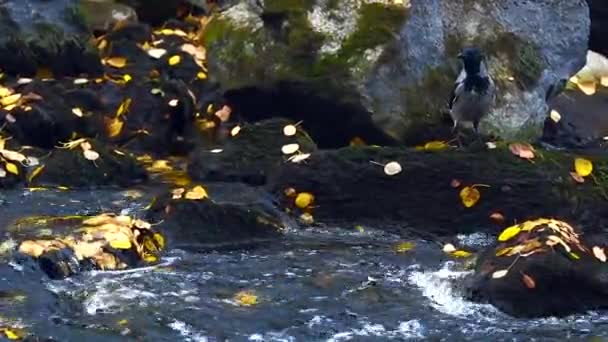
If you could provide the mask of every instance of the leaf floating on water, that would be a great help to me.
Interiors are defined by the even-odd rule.
[[[197,79],[202,80],[207,79],[207,74],[205,72],[201,71],[199,71],[196,76],[197,76]]]
[[[15,175],[19,175],[19,171],[18,167],[14,164],[12,163],[8,163],[8,161],[5,165],[6,171]]]
[[[88,79],[84,78],[76,78],[78,79],[74,79],[73,84],[76,85],[81,85],[86,84],[90,81]]]
[[[550,114],[550,118],[556,123],[557,123],[561,120],[561,116],[560,113],[555,110],[551,110]]]
[[[606,262],[607,258],[604,249],[598,246],[594,246],[592,250],[595,257],[602,262]]]
[[[23,339],[25,334],[23,331],[11,328],[2,328],[0,331],[3,331],[7,339],[12,340],[19,340]]]
[[[444,253],[452,253],[456,251],[458,251],[457,250],[453,244],[449,243],[448,243],[444,245],[442,249]]]
[[[249,291],[241,291],[237,293],[236,293],[234,297],[234,300],[238,305],[243,306],[252,306],[258,304],[258,298],[253,292]]]
[[[237,125],[238,126],[233,127],[230,132],[231,136],[233,137],[239,134],[241,130],[241,127]]]
[[[72,113],[78,117],[83,117],[84,113],[83,112],[80,108],[77,107],[72,109]]]
[[[190,200],[201,200],[207,198],[208,198],[208,194],[204,187],[198,185],[193,188],[193,189],[189,191],[185,194],[184,198]]]
[[[299,144],[295,143],[291,144],[289,144],[282,146],[281,150],[283,154],[288,155],[295,153],[299,150],[300,147]]]
[[[402,172],[402,168],[400,164],[397,162],[393,161],[388,163],[384,166],[384,173],[389,176],[393,176],[398,174]]]
[[[499,212],[495,212],[490,215],[490,219],[495,222],[499,224],[503,223],[505,220],[505,219],[504,215]]]
[[[585,179],[577,173],[575,172],[570,172],[570,175],[573,180],[578,183],[582,183],[581,184],[585,182]]]
[[[579,260],[580,258],[581,257],[577,254],[573,252],[570,252],[568,253],[571,258],[575,260]]]
[[[283,129],[283,134],[286,136],[292,136],[296,135],[297,131],[297,129],[295,125],[286,125]]]
[[[587,159],[583,158],[575,158],[574,165],[576,173],[582,177],[584,177],[588,176],[592,173],[593,169],[593,165],[591,161]]]
[[[517,235],[521,232],[521,228],[517,225],[516,226],[512,226],[507,228],[499,235],[498,240],[498,241],[503,242],[505,242],[509,240]]]
[[[124,122],[117,117],[112,119],[106,120],[106,132],[109,138],[113,138],[119,135],[120,135],[121,132],[124,125]]]
[[[314,201],[314,197],[315,196],[310,193],[305,192],[301,192],[296,196],[295,200],[295,204],[298,208],[303,209],[304,209],[310,206]]]
[[[312,155],[309,153],[302,153],[300,154],[294,155],[289,158],[288,160],[293,163],[299,163],[309,158]]]
[[[34,178],[41,174],[45,167],[45,165],[40,165],[34,169],[28,177],[28,182],[32,182]]]
[[[447,149],[449,146],[446,142],[442,141],[432,141],[425,143],[425,144],[423,148],[428,151],[439,151]]]
[[[100,156],[98,152],[91,150],[86,150],[82,152],[84,153],[83,154],[85,158],[86,159],[92,161],[98,160]]]
[[[590,96],[595,94],[597,90],[597,85],[595,81],[590,81],[592,82],[578,82],[577,85],[580,90],[586,95]]]
[[[451,253],[451,255],[455,257],[462,258],[467,258],[473,255],[472,254],[472,253],[467,251],[461,250],[457,250]]]
[[[491,150],[497,148],[497,144],[494,142],[486,142],[486,147]]]
[[[474,187],[469,187],[467,186],[460,191],[460,197],[462,202],[465,207],[470,208],[476,205],[477,203],[480,199],[481,195],[478,189]]]
[[[503,269],[505,270],[501,270],[493,272],[492,277],[494,279],[499,279],[504,277],[508,274],[509,270],[507,269]]]
[[[169,101],[168,104],[171,107],[177,107],[179,103],[179,100],[177,99],[173,99]]]
[[[513,248],[511,247],[507,247],[499,250],[495,253],[495,256],[499,257],[505,255],[510,252]]]
[[[225,122],[229,120],[230,119],[231,113],[232,111],[230,107],[226,105],[224,105],[220,110],[216,111],[214,115],[219,118],[221,122]],[[212,110],[212,105],[208,105],[208,110]]]
[[[401,242],[396,245],[395,248],[394,248],[397,253],[403,253],[407,252],[411,250],[415,247],[415,244],[412,242]]]
[[[21,99],[22,95],[18,93],[16,94],[11,95],[1,98],[0,100],[0,104],[5,107],[7,107],[15,104]]]
[[[534,289],[536,286],[535,280],[530,276],[524,273],[522,273],[522,281],[525,285],[526,287],[530,289]]]

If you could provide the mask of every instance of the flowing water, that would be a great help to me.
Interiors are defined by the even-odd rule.
[[[162,264],[154,267],[116,272],[89,272],[64,280],[48,280],[37,271],[5,259],[0,265],[0,293],[10,294],[10,300],[0,296],[0,325],[20,326],[40,337],[52,337],[58,341],[352,341],[401,340],[491,341],[514,340],[587,340],[608,335],[608,314],[594,313],[559,319],[520,320],[511,318],[486,305],[470,303],[462,298],[455,286],[468,271],[464,261],[447,258],[436,243],[420,241],[408,253],[396,253],[392,247],[403,238],[367,226],[364,230],[316,229],[289,232],[285,239],[248,248],[216,251],[194,247],[187,250],[171,249],[164,255]],[[33,192],[4,192],[0,208],[0,221],[9,222],[17,217],[34,214],[96,214],[107,210],[136,216],[148,199],[129,200],[119,191],[71,192],[53,191]],[[241,290],[257,295],[257,305],[240,306],[233,297]],[[458,236],[464,245],[480,247],[490,241],[485,235]],[[10,246],[6,239],[10,234],[2,231],[3,246]]]

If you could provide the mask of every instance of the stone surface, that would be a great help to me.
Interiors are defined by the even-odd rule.
[[[40,68],[45,68],[51,71],[56,75],[77,75],[81,73],[97,74],[101,73],[101,64],[96,50],[89,45],[90,36],[85,26],[75,0],[51,0],[47,1],[31,0],[7,1],[0,4],[0,30],[4,33],[0,39],[0,61],[3,71],[23,75],[34,75]]]
[[[498,242],[479,257],[474,277],[469,280],[469,296],[476,301],[490,303],[506,313],[518,317],[533,317],[564,316],[575,313],[583,313],[589,310],[604,309],[608,306],[606,286],[608,281],[605,248],[608,241],[604,235],[583,235],[580,229],[572,226],[565,222],[552,219],[537,219],[507,228],[516,235],[505,240],[506,235],[500,234]]]
[[[491,72],[500,87],[497,106],[482,124],[484,133],[496,133],[506,138],[529,138],[539,136],[546,113],[545,95],[550,86],[562,79],[567,79],[583,65],[589,32],[589,11],[585,1],[550,1],[482,0],[461,2],[444,0],[406,1],[404,5],[394,5],[392,1],[335,0],[299,1],[242,1],[225,11],[210,23],[205,34],[211,73],[228,90],[250,87],[273,87],[280,81],[303,81],[316,88],[319,94],[329,94],[337,101],[357,105],[369,111],[376,124],[393,137],[404,141],[421,127],[442,123],[444,109],[458,68],[455,56],[462,46],[475,44],[487,51]],[[527,20],[531,17],[539,18],[540,22]]]

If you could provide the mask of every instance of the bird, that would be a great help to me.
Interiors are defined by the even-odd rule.
[[[485,60],[485,56],[481,49],[474,47],[469,47],[463,49],[458,56],[462,63],[462,69],[454,85],[449,103],[449,113],[454,123],[453,132],[457,130],[459,123],[467,122],[472,124],[476,134],[479,135],[479,123],[482,118],[487,115],[494,103],[496,95],[496,87],[494,82],[488,72]]]

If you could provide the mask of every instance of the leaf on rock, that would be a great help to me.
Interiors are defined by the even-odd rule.
[[[112,57],[104,60],[106,64],[112,67],[117,68],[124,68],[127,64],[127,59],[124,57]]]
[[[536,158],[535,157],[535,150],[530,144],[526,143],[513,143],[509,145],[509,147],[510,151],[515,155],[523,159],[528,159],[528,160]]]
[[[465,207],[470,208],[476,205],[480,199],[481,195],[478,189],[474,187],[468,187],[468,186],[463,188],[460,192],[460,197],[462,202]]]
[[[7,107],[15,104],[21,99],[22,95],[18,93],[15,94],[4,97],[3,96],[0,100],[0,104],[5,107]]]
[[[300,147],[299,144],[295,143],[291,144],[287,144],[283,146],[282,146],[281,150],[283,154],[288,155],[295,153],[299,150]]]
[[[505,242],[509,240],[517,235],[521,232],[521,228],[517,225],[506,228],[503,231],[500,235],[499,234],[498,241],[503,242]]]
[[[585,179],[577,173],[575,172],[570,172],[570,175],[573,180],[578,183],[582,183],[581,184],[585,182]]]
[[[534,289],[536,286],[535,280],[530,276],[524,273],[522,273],[522,281],[525,285],[526,287],[530,289]]]
[[[173,66],[177,65],[181,63],[181,56],[179,55],[173,55],[173,56],[169,58],[168,63],[169,65]]]
[[[106,131],[107,135],[109,138],[113,138],[119,135],[120,135],[121,132],[124,126],[124,122],[117,117],[116,117],[112,119],[106,119]]]
[[[588,176],[592,173],[593,169],[593,165],[591,161],[587,159],[583,158],[575,158],[574,165],[576,173],[582,177],[584,177]]]
[[[384,167],[384,173],[389,176],[393,176],[398,174],[402,172],[402,168],[400,164],[397,162],[395,161],[387,163]]]
[[[300,194],[299,192],[295,199],[295,204],[298,208],[303,209],[304,209],[310,206],[314,201],[314,197],[315,196],[310,193],[306,192],[301,192]]]
[[[6,171],[15,175],[19,175],[19,171],[18,166],[12,163],[6,162],[5,165]]]
[[[596,258],[602,262],[606,262],[607,259],[604,248],[598,246],[594,246],[592,249],[593,253]]]
[[[292,136],[296,135],[297,131],[297,129],[295,125],[285,125],[283,129],[283,134],[286,136]]]
[[[158,48],[154,48],[147,51],[147,52],[149,56],[155,59],[159,59],[167,53],[167,51],[166,49]]]
[[[119,240],[113,240],[109,243],[112,248],[119,249],[131,249],[132,245],[130,241],[127,239],[121,239]]]
[[[509,270],[508,269],[505,269],[501,270],[493,272],[492,277],[494,279],[499,279],[504,277],[508,274]]]
[[[208,194],[204,187],[197,185],[192,189],[185,194],[184,198],[190,200],[201,200],[207,198],[208,198]]]

